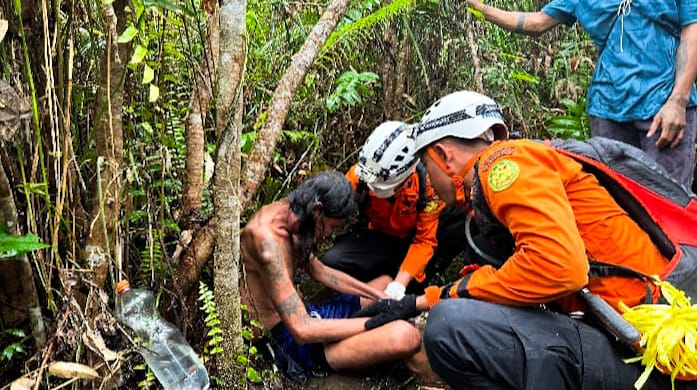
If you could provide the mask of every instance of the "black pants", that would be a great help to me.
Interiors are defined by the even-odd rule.
[[[437,304],[430,311],[425,329],[424,343],[430,364],[434,371],[455,389],[502,389],[559,390],[568,389],[615,390],[634,389],[633,384],[645,368],[638,363],[626,364],[622,359],[633,356],[632,352],[611,340],[601,331],[581,321],[572,319],[565,315],[539,309],[504,306],[471,299],[448,299]],[[642,390],[671,389],[670,377],[655,370]],[[697,382],[676,382],[676,389],[697,389]]]
[[[324,264],[347,273],[362,281],[366,282],[382,275],[395,276],[411,244],[411,238],[402,239],[365,227],[358,227],[337,238],[333,246],[320,258]],[[464,225],[465,219],[464,212],[457,208],[447,206],[440,215],[436,238],[438,242],[438,246],[426,269],[427,280],[438,272],[447,268],[455,257],[465,248],[466,242],[464,232]]]

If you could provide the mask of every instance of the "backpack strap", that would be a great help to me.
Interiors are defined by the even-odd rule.
[[[646,294],[644,299],[644,303],[649,304],[653,303],[653,298],[649,283],[651,277],[645,274],[625,266],[601,262],[589,258],[589,268],[588,277],[598,277],[596,278],[613,276],[617,277],[634,278],[641,280],[644,284],[646,289]]]
[[[425,165],[419,160],[416,167],[417,177],[418,175],[419,194],[418,199],[416,204],[416,208],[419,213],[421,211],[425,208],[429,201],[427,196],[426,179],[427,173]]]

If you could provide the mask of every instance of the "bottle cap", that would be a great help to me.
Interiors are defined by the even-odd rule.
[[[119,281],[116,286],[116,292],[120,294],[121,293],[129,289],[130,288],[130,284],[128,280],[126,279],[122,279],[124,280]]]

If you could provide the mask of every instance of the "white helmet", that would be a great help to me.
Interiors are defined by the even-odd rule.
[[[359,161],[356,171],[358,178],[365,183],[375,196],[382,198],[387,198],[395,194],[397,189],[413,172],[418,161],[414,154],[414,140],[412,136],[412,125],[397,121],[387,121],[378,126],[370,135],[363,146],[359,155]]]
[[[484,95],[470,91],[458,91],[443,97],[432,105],[425,113],[415,130],[415,147],[417,152],[428,145],[445,137],[451,136],[466,139],[482,138],[489,141],[508,138],[508,129],[504,122],[500,107],[494,100]]]

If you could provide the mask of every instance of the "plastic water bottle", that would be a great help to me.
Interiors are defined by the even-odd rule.
[[[141,340],[142,346],[139,351],[156,377],[166,390],[205,390],[209,388],[209,379],[207,371],[204,365],[200,363],[198,356],[188,343],[177,327],[162,318],[156,308],[154,297],[150,291],[130,287],[128,280],[123,280],[117,283],[116,315],[119,320],[132,329]]]

